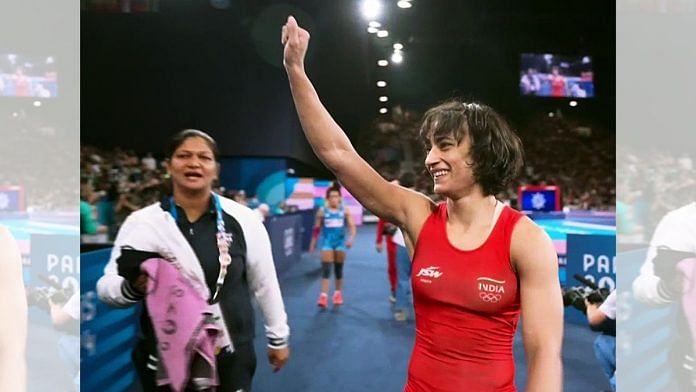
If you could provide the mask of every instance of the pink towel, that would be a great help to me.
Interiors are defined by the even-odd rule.
[[[682,299],[682,306],[691,332],[692,340],[692,353],[696,355],[696,258],[691,258],[680,261],[676,267],[684,274],[685,280],[684,291]],[[696,368],[692,373],[692,379],[696,386]]]
[[[148,259],[140,267],[148,276],[148,291],[146,299],[147,308],[157,337],[158,358],[157,385],[170,385],[175,392],[179,392],[185,389],[189,381],[210,387],[218,385],[215,355],[215,342],[219,329],[212,319],[208,304],[192,286],[188,280],[169,261],[162,259]]]

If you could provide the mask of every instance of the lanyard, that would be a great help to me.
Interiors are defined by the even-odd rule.
[[[217,302],[217,297],[226,277],[227,269],[231,262],[231,257],[229,253],[229,246],[233,239],[226,233],[222,210],[218,194],[211,193],[214,202],[216,213],[217,229],[216,240],[219,253],[218,261],[220,265],[220,269],[216,285],[216,289],[209,303],[213,303]],[[170,197],[170,212],[176,224],[178,217],[178,212],[173,197]]]

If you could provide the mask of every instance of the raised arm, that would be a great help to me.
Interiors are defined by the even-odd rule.
[[[24,391],[26,387],[26,357],[25,352],[27,328],[27,306],[22,274],[22,263],[19,248],[7,229],[0,227],[0,299],[0,357],[0,391]]]
[[[378,216],[407,227],[412,235],[416,235],[434,205],[432,201],[425,196],[386,181],[358,155],[347,136],[331,116],[321,102],[304,69],[304,59],[309,43],[309,33],[298,26],[296,20],[291,16],[283,27],[282,40],[284,47],[284,62],[297,112],[306,137],[316,154],[326,167],[334,173],[339,180],[363,206]]]
[[[526,392],[558,392],[562,390],[562,373],[561,352],[563,329],[563,314],[562,295],[558,275],[558,260],[551,241],[544,231],[525,216],[515,227],[512,238],[511,257],[519,275],[520,287],[523,341],[527,360],[528,374]]]

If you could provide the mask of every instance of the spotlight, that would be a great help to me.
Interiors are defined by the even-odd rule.
[[[403,49],[403,45],[400,43],[394,43],[393,46],[394,50],[401,50]]]
[[[401,0],[397,2],[397,6],[400,8],[404,8],[404,9],[413,7],[411,6],[413,5],[409,2],[411,1],[403,0]]]
[[[549,118],[554,117],[554,113],[553,112],[549,112],[548,115]]]
[[[378,0],[363,0],[362,7],[361,5],[362,12],[365,18],[371,20],[376,18],[380,14],[382,7],[382,3]]]
[[[403,57],[401,53],[402,52],[397,51],[392,54],[391,59],[393,63],[397,63],[398,64],[402,62],[403,61]]]
[[[578,102],[573,100],[574,101],[570,101],[569,104],[572,107],[576,107],[578,104]]]
[[[388,108],[383,107],[379,109],[379,113],[382,114],[386,114],[388,110],[386,109]]]
[[[377,83],[377,87],[386,87],[387,83],[384,81],[378,81]]]
[[[370,26],[368,27],[372,27],[377,28],[381,27],[381,23],[380,23],[376,21],[370,21],[368,25]]]
[[[379,31],[378,28],[374,27],[368,27],[367,29],[368,33],[373,34],[377,33]]]
[[[378,66],[385,67],[389,64],[387,60],[381,59],[383,60],[378,60],[378,63],[377,61]]]
[[[386,102],[388,101],[388,97],[386,96],[380,96],[379,99],[380,102]]]
[[[38,107],[39,107],[43,104],[39,101],[34,101],[33,104],[33,106]]]
[[[388,36],[389,34],[387,30],[381,30],[377,32],[377,36],[381,38],[389,37]]]

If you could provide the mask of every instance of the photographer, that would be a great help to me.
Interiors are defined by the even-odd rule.
[[[689,257],[689,253],[696,257],[696,201],[666,214],[662,219],[655,230],[645,262],[641,268],[640,275],[633,283],[633,292],[637,300],[647,305],[660,306],[671,304],[681,295],[683,283],[683,277],[676,267],[676,262]]]
[[[608,378],[613,391],[616,391],[616,382],[615,378],[616,362],[616,291],[614,290],[609,295],[601,304],[585,299],[586,313],[590,327],[594,331],[601,331],[594,344],[595,354],[603,371]]]
[[[27,306],[24,293],[24,287],[22,277],[22,265],[20,251],[10,232],[5,227],[0,227],[0,299],[0,357],[0,391],[24,391],[26,387],[26,382],[25,378],[26,370],[25,352],[27,328]]]
[[[633,281],[633,294],[637,300],[647,305],[656,306],[665,306],[681,301],[685,285],[685,277],[676,264],[691,258],[696,258],[696,201],[687,205],[667,213],[661,220],[654,232],[645,261],[641,268],[639,276]],[[670,360],[673,371],[681,390],[696,391],[696,364],[694,360],[695,355],[693,345],[695,331],[689,331],[686,314],[681,310],[678,314],[676,328],[679,339],[675,339],[670,351]]]
[[[55,329],[66,333],[60,337],[58,344],[58,349],[61,357],[71,375],[76,388],[75,391],[80,391],[80,362],[79,358],[80,354],[79,350],[80,346],[79,328],[80,312],[80,299],[79,292],[75,292],[65,303],[53,301],[58,299],[54,297],[49,297],[48,302],[50,306],[51,319]]]

